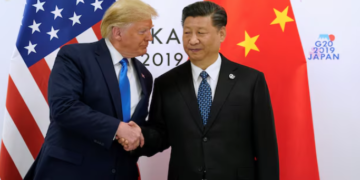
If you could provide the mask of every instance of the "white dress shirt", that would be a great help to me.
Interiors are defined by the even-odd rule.
[[[139,78],[134,67],[134,63],[131,59],[127,58],[129,63],[128,62],[128,67],[127,76],[129,80],[130,84],[131,104],[131,112],[130,116],[131,118],[141,98],[142,89],[140,83]],[[119,63],[123,58],[123,57],[113,46],[110,41],[106,38],[105,41],[108,48],[110,52],[113,63],[118,81],[119,81],[120,71],[122,67],[123,66]]]
[[[207,81],[209,84],[211,88],[212,98],[213,101],[216,89],[216,88],[218,81],[221,64],[221,57],[219,54],[218,57],[216,61],[205,70],[208,74]],[[196,98],[198,94],[198,90],[202,80],[202,78],[200,75],[200,74],[203,70],[195,65],[191,62],[191,65],[193,80],[196,96]]]

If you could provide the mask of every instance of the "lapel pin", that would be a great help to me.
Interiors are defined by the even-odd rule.
[[[235,79],[235,75],[231,74],[229,74],[229,78],[231,79]]]
[[[141,74],[143,78],[145,78],[144,74]]]

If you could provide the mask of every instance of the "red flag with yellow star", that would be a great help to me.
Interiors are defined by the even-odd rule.
[[[227,36],[225,42],[222,43],[220,52],[231,60],[264,72],[268,84],[274,112],[279,151],[280,169],[280,180],[319,180],[319,175],[316,155],[313,124],[312,119],[308,81],[306,60],[300,39],[290,0],[211,0],[226,9],[228,15]]]

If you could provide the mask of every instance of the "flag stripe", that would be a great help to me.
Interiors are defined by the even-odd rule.
[[[45,57],[45,60],[50,70],[51,71],[55,62],[56,57],[58,52],[59,52],[60,48],[57,49]]]
[[[97,39],[102,39],[101,30],[100,28],[101,24],[102,21],[100,21],[97,23],[92,27],[94,32],[97,37]]]
[[[6,127],[3,132],[3,142],[9,154],[21,175],[21,177],[25,177],[25,176],[27,172],[34,160],[34,159],[19,132],[9,114],[8,111],[5,111],[5,116],[4,127]]]
[[[20,180],[22,179],[17,169],[8,152],[2,141],[1,145],[1,149],[0,156],[1,157],[0,162],[0,178],[3,180]]]
[[[92,28],[91,27],[85,31],[78,36],[76,38],[79,43],[87,43],[94,42],[98,40]]]
[[[78,42],[76,38],[74,38],[72,39],[66,43],[64,45],[60,46],[60,48],[66,45],[71,44],[77,44]]]
[[[49,123],[49,107],[34,79],[28,68],[22,59],[22,58],[18,52],[19,51],[15,51],[15,54],[18,54],[11,62],[12,67],[10,71],[11,78],[13,79],[18,91],[20,92],[21,96],[25,102],[25,104],[29,109],[33,117],[36,121],[38,127],[41,131],[43,137],[45,137]],[[8,110],[11,116],[14,116],[10,112],[9,108]],[[18,112],[20,111],[15,111]]]
[[[38,86],[44,97],[46,102],[48,103],[48,95],[47,91],[48,85],[48,81],[50,74],[50,69],[45,60],[46,59],[42,59],[30,67],[29,68],[30,71],[35,81]]]
[[[22,98],[11,77],[9,77],[8,90],[6,105],[6,107],[9,113],[26,144],[30,151],[34,159],[37,155],[41,148],[44,138],[41,133],[41,132],[36,123],[27,106]]]

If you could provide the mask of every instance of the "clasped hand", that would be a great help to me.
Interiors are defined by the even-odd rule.
[[[131,121],[129,123],[121,122],[120,123],[116,133],[116,140],[123,146],[126,151],[130,151],[134,150],[140,146],[141,147],[143,147],[144,143],[144,138],[142,134],[141,129],[135,122]]]

